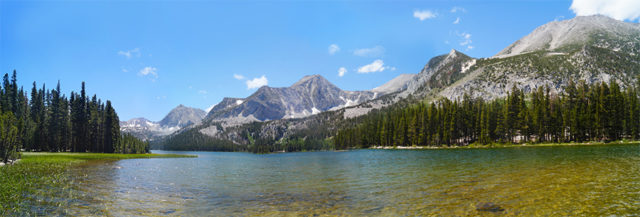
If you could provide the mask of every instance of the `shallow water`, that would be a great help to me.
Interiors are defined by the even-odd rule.
[[[60,208],[62,213],[74,215],[113,215],[117,216],[146,215],[194,216],[317,215],[385,216],[420,215],[450,216],[455,215],[524,216],[541,215],[564,216],[589,215],[637,215],[640,211],[640,145],[617,145],[611,146],[533,147],[454,150],[363,150],[343,152],[322,152],[288,153],[259,155],[243,153],[193,152],[154,152],[197,154],[199,158],[157,159],[137,159],[93,162],[73,169],[71,173],[74,177],[74,191],[69,193],[69,206]],[[477,210],[487,204],[499,206],[499,210],[485,211]]]

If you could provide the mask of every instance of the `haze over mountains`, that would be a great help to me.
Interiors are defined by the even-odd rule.
[[[327,130],[327,136],[331,136],[331,131],[351,118],[367,114],[373,110],[393,106],[402,106],[417,102],[445,97],[452,99],[461,99],[463,95],[468,94],[472,97],[491,99],[505,96],[513,85],[527,92],[542,86],[550,86],[553,92],[562,92],[570,80],[577,81],[582,80],[587,83],[606,82],[613,79],[624,87],[636,82],[636,77],[640,71],[640,25],[619,21],[603,16],[585,16],[562,21],[556,21],[540,26],[530,34],[515,42],[491,58],[473,58],[455,50],[443,55],[432,58],[418,74],[402,74],[383,85],[370,91],[344,91],[337,87],[318,75],[306,76],[291,86],[283,88],[263,87],[247,98],[226,98],[211,109],[202,122],[168,137],[170,138],[183,138],[180,134],[205,136],[238,144],[247,144],[258,137],[276,141],[287,138],[309,129],[320,127]],[[246,125],[255,121],[262,122],[258,125]]]

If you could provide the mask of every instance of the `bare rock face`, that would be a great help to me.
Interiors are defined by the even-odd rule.
[[[456,50],[452,49],[448,54],[437,56],[431,59],[414,79],[410,81],[406,90],[400,94],[403,97],[411,94],[423,96],[429,93],[433,89],[446,87],[454,83],[467,75],[468,68],[472,67],[476,60]]]
[[[413,80],[414,80],[417,75],[418,74],[400,74],[400,75],[391,80],[384,84],[371,90],[373,92],[383,94],[388,94],[404,90],[408,87],[408,84]]]
[[[221,102],[212,107],[212,109],[205,114],[205,116],[209,113],[215,113],[219,111],[223,110],[239,105],[243,103],[245,99],[243,98],[237,98],[225,97]]]
[[[623,88],[635,83],[640,67],[640,25],[635,23],[628,23],[616,20],[603,16],[585,16],[563,21],[551,22],[538,28],[528,35],[509,46],[492,58],[478,60],[469,70],[469,75],[458,82],[444,88],[438,95],[452,99],[460,98],[463,94],[468,93],[475,97],[490,99],[506,96],[513,85],[527,93],[539,87],[549,86],[554,93],[562,93],[569,82],[583,81],[587,84],[614,81],[618,82]]]
[[[639,41],[640,24],[623,22],[601,15],[595,15],[593,16],[581,16],[567,20],[550,22],[537,28],[531,33],[501,51],[494,57],[507,57],[541,50],[550,51],[554,51],[573,46],[581,46],[585,44],[597,44],[600,46],[623,51],[637,53],[638,49],[637,44]]]
[[[325,111],[358,104],[374,98],[376,94],[369,91],[344,91],[332,84],[320,75],[311,75],[303,78],[289,87],[277,88],[265,86],[260,88],[253,94],[245,99],[237,99],[234,104],[229,102],[233,100],[227,98],[217,105],[208,114],[206,119],[213,121],[227,119],[231,118],[244,119],[252,117],[259,121],[273,120],[293,118],[300,118],[319,113]]]
[[[159,123],[161,126],[170,127],[174,127],[176,126],[181,128],[190,125],[195,124],[199,124],[201,120],[206,116],[206,112],[200,109],[195,108],[187,107],[182,104],[170,111],[168,115],[163,118]]]

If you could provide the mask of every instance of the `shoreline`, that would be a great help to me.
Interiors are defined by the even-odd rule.
[[[167,154],[140,154],[86,153],[52,152],[22,152],[22,158],[17,160],[11,165],[0,166],[0,209],[0,216],[11,216],[15,215],[19,216],[25,212],[30,210],[30,204],[22,201],[30,201],[34,195],[50,198],[61,197],[61,192],[57,189],[68,189],[72,187],[73,183],[67,172],[69,168],[80,164],[86,162],[98,160],[110,160],[114,161],[128,159],[169,158],[197,158],[197,155]],[[57,206],[67,206],[66,201],[57,201],[48,205]],[[37,212],[36,215],[45,215],[48,213]],[[35,202],[37,205],[41,202]]]
[[[473,144],[466,146],[374,146],[364,149],[387,150],[419,150],[428,149],[432,150],[439,149],[478,149],[501,148],[526,147],[544,147],[567,146],[586,146],[609,145],[621,145],[636,144],[640,144],[640,141],[615,141],[613,142],[599,142],[563,143],[534,143],[512,144],[497,144],[481,145]]]
[[[505,144],[495,143],[487,145],[472,144],[465,146],[373,146],[366,148],[331,149],[323,150],[311,150],[287,152],[288,151],[280,151],[261,153],[255,153],[247,151],[240,151],[228,152],[231,153],[238,153],[261,154],[277,154],[288,153],[311,152],[339,152],[363,150],[428,150],[451,149],[479,149],[502,148],[529,147],[543,147],[566,146],[586,146],[609,145],[619,145],[640,144],[640,140],[635,140],[633,141],[624,141],[602,142],[582,142],[578,143],[574,142],[566,143],[533,143],[511,144]],[[183,152],[225,152],[223,151],[205,151],[193,150],[185,151],[179,150]],[[161,151],[179,151],[177,150],[170,150],[154,149]]]

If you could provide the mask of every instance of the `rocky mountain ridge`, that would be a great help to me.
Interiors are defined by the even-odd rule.
[[[212,109],[206,117],[207,121],[218,121],[222,120],[237,119],[239,123],[244,119],[251,121],[262,121],[295,118],[300,118],[326,111],[359,104],[365,101],[375,98],[378,94],[370,91],[344,91],[331,83],[323,77],[319,75],[310,75],[303,78],[289,87],[283,87],[279,88],[264,86],[260,88],[252,95],[244,99],[240,99],[226,98]]]
[[[601,15],[596,15],[592,16],[579,16],[572,19],[552,22],[543,25],[535,29],[533,32],[510,45],[494,56],[495,58],[507,57],[542,50],[551,52],[555,51],[562,52],[572,48],[578,47],[589,44],[599,47],[612,49],[618,51],[623,51],[629,53],[637,54],[639,49],[637,45],[640,38],[640,24],[620,21]]]
[[[136,118],[120,122],[120,127],[122,132],[129,133],[143,140],[153,140],[170,134],[190,126],[194,126],[201,123],[206,114],[206,112],[200,109],[188,107],[181,104],[169,112],[161,121],[157,122],[151,121],[145,118]]]

